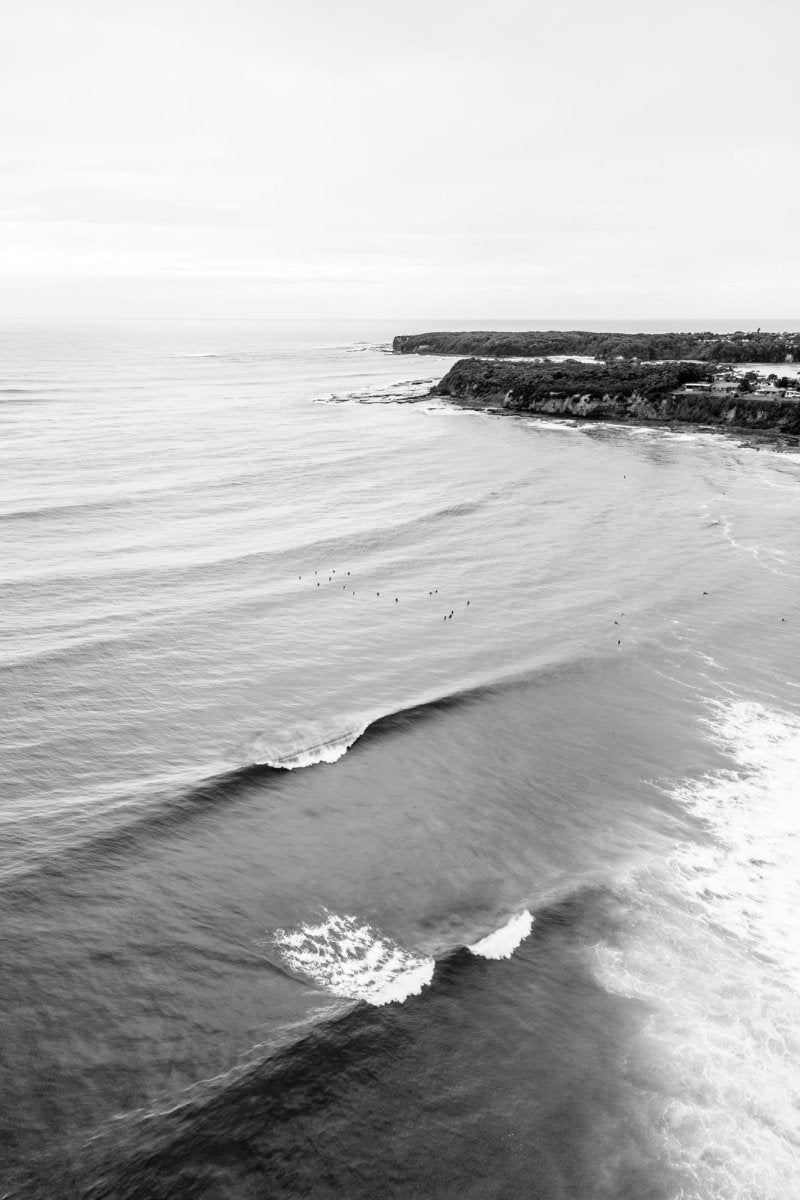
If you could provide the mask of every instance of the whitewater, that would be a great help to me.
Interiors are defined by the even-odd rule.
[[[426,395],[453,360],[392,356],[393,326],[381,322],[6,325],[0,332],[0,603],[0,832],[0,1013],[0,1194],[22,1198],[439,1196],[601,1200],[794,1200],[800,1190],[800,986],[798,769],[800,765],[800,460],[701,429],[681,432],[461,413]]]

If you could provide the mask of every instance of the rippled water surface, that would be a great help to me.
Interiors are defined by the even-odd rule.
[[[2,1009],[0,1108],[4,1193],[32,1197],[531,1197],[584,1200],[794,1200],[800,1190],[798,848],[800,550],[797,457],[756,450],[714,433],[551,423],[459,412],[422,398],[450,361],[390,355],[391,326],[188,323],[6,328],[0,332],[0,581]]]

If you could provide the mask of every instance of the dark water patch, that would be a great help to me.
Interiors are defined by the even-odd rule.
[[[128,507],[135,503],[133,496],[121,499],[67,503],[16,509],[0,512],[0,522],[51,520],[80,515],[97,511],[103,512],[120,507]]]
[[[356,745],[364,749],[372,741],[390,734],[400,733],[426,719],[481,703],[492,698],[527,692],[537,687],[544,687],[558,679],[567,679],[602,664],[602,659],[587,655],[533,668],[522,668],[514,673],[467,685],[442,695],[422,700],[376,718],[368,724]]]
[[[433,717],[437,714],[457,710],[487,699],[494,695],[524,687],[530,683],[530,677],[522,674],[509,679],[493,681],[465,687],[431,699],[418,702],[379,717],[369,724],[359,740],[359,748],[364,748],[377,739],[400,733],[421,721]]]
[[[533,935],[508,962],[488,962],[459,950],[440,963],[431,987],[402,1004],[376,1009],[363,1003],[321,1024],[233,1078],[214,1079],[177,1104],[117,1119],[81,1142],[47,1151],[16,1189],[20,1197],[172,1200],[176,1197],[252,1197],[373,1198],[378,1195],[561,1200],[566,1196],[605,1200],[668,1200],[677,1184],[645,1112],[631,1063],[646,1010],[637,1002],[607,994],[592,978],[592,946],[625,922],[615,896],[601,889],[584,891],[538,914]]]
[[[575,704],[586,688],[611,686],[620,664],[591,656],[581,656],[510,675],[471,682],[442,695],[427,696],[392,711],[345,718],[338,724],[317,724],[260,736],[236,753],[241,762],[210,773],[199,765],[194,779],[191,766],[174,779],[156,778],[98,795],[96,805],[83,803],[76,809],[65,796],[62,809],[53,812],[47,831],[49,845],[36,845],[36,826],[8,826],[18,845],[7,844],[11,864],[2,889],[13,887],[17,876],[29,887],[37,877],[67,878],[75,870],[84,874],[141,856],[162,839],[180,830],[182,840],[198,822],[211,821],[209,836],[222,836],[221,822],[260,810],[281,812],[311,797],[311,809],[322,804],[324,812],[349,811],[354,786],[366,807],[364,815],[382,808],[382,798],[367,799],[362,777],[371,762],[381,771],[385,756],[399,769],[434,780],[433,771],[444,769],[458,781],[464,771],[463,755],[503,800],[496,817],[501,820],[530,821],[531,804],[561,825],[568,817],[559,802],[563,780],[551,794],[540,792],[535,771],[524,793],[514,784],[509,795],[505,771],[516,772],[501,748],[513,749],[516,729],[528,729],[528,737],[552,739],[561,702],[555,689],[567,689]],[[638,806],[643,839],[648,822],[670,831],[676,818],[675,804],[658,790],[648,786],[645,807]],[[697,823],[680,814],[680,825],[684,832]],[[473,796],[477,809],[469,819],[476,819],[483,803]],[[591,799],[576,801],[581,815]],[[434,809],[442,800],[434,783]],[[583,740],[573,745],[573,751],[583,753]],[[391,793],[395,785],[386,779],[383,784]],[[587,716],[599,719],[593,704]],[[515,811],[513,820],[506,811],[508,804]],[[411,801],[398,795],[403,806]],[[520,892],[511,903],[525,898]]]
[[[97,815],[81,816],[87,823],[86,831],[76,840],[65,831],[65,844],[34,854],[0,887],[13,889],[15,876],[64,876],[77,869],[85,871],[118,857],[127,860],[133,852],[142,852],[155,837],[217,810],[222,806],[234,806],[245,800],[264,800],[268,791],[295,789],[309,769],[331,768],[333,764],[323,756],[330,747],[343,746],[342,753],[364,750],[372,741],[399,734],[426,718],[482,700],[494,693],[520,686],[520,678],[470,687],[366,721],[366,728],[353,721],[354,731],[348,734],[336,733],[322,736],[312,745],[285,739],[273,762],[260,761],[234,766],[188,785],[152,786],[137,793],[129,791],[106,797],[98,806]],[[67,829],[70,824],[69,801],[65,801],[62,820]]]
[[[105,804],[97,814],[85,817],[87,829],[76,837],[72,834],[67,801],[64,814],[64,842],[49,849],[32,850],[28,859],[0,883],[4,892],[11,894],[20,889],[26,892],[31,886],[31,879],[68,879],[74,871],[84,872],[110,866],[116,858],[127,862],[133,854],[145,852],[154,839],[191,820],[196,820],[224,805],[233,804],[256,789],[260,798],[271,785],[290,783],[285,772],[266,765],[249,765],[218,774],[189,787],[164,788],[145,794],[121,795],[114,798],[117,805],[110,814]]]
[[[388,713],[347,719],[337,729],[317,730],[312,741],[287,734],[269,750],[267,734],[259,736],[248,751],[258,759],[203,776],[199,768],[197,780],[186,783],[145,782],[136,790],[127,789],[101,797],[94,812],[85,807],[73,813],[67,798],[52,827],[63,829],[64,844],[35,849],[0,884],[4,889],[13,888],[15,878],[64,877],[74,870],[89,871],[145,851],[154,839],[217,812],[222,808],[277,800],[276,792],[287,804],[309,771],[335,771],[337,758],[373,752],[376,743],[397,739],[429,720],[505,697],[513,701],[513,697],[587,671],[597,664],[593,659],[578,659],[471,684],[439,696],[426,698]],[[85,645],[74,652],[89,652]]]

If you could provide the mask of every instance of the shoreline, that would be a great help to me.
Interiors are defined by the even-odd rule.
[[[446,401],[455,407],[502,416],[520,416],[586,424],[614,424],[656,429],[720,432],[756,449],[767,447],[783,452],[800,449],[800,400],[769,397],[758,394],[700,391],[684,384],[683,378],[691,364],[679,363],[629,369],[600,364],[589,369],[566,363],[560,368],[482,359],[459,359],[428,394],[428,398]]]
[[[780,454],[800,451],[800,438],[795,438],[792,434],[788,437],[776,432],[751,430],[740,427],[731,428],[706,424],[687,422],[628,421],[604,419],[593,420],[588,419],[577,423],[575,427],[586,429],[593,424],[614,426],[656,432],[661,431],[672,434],[693,433],[701,433],[720,438],[738,447],[756,450],[768,449]],[[545,418],[540,414],[529,414],[532,419],[543,422]]]
[[[497,405],[469,404],[460,403],[433,390],[425,396],[404,403],[418,403],[432,399],[445,401],[447,407],[508,419],[523,420],[538,424],[552,424],[582,430],[603,426],[618,427],[628,429],[679,434],[684,433],[703,433],[722,438],[740,447],[757,450],[767,449],[782,454],[800,452],[800,437],[766,429],[756,430],[748,427],[672,420],[625,419],[617,416],[601,417],[527,411],[510,411]]]

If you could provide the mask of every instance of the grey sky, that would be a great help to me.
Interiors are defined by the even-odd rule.
[[[800,112],[800,4],[795,0],[697,0],[658,5],[647,0],[405,1],[317,0],[136,0],[29,0],[6,8],[0,94],[0,316],[361,316],[541,318],[579,316],[791,317],[800,309],[798,116]]]

